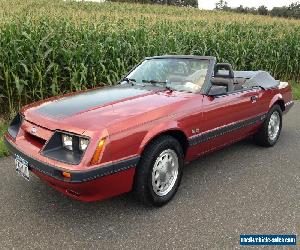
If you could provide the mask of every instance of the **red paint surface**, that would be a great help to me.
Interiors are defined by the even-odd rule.
[[[88,182],[78,183],[71,183],[65,182],[55,179],[43,174],[39,171],[33,170],[34,173],[48,184],[57,190],[66,195],[74,199],[87,202],[99,200],[103,200],[117,195],[131,191],[132,187],[133,179],[135,171],[135,167],[127,170],[111,175],[96,179]]]
[[[281,99],[286,103],[292,100],[291,89],[289,85],[285,89],[261,90],[254,89],[221,97],[215,98],[199,94],[166,91],[162,92],[153,91],[148,94],[126,99],[79,113],[63,119],[51,119],[36,112],[36,108],[43,104],[59,99],[55,98],[28,106],[21,111],[25,115],[26,121],[22,125],[16,140],[6,136],[14,145],[24,153],[38,160],[58,167],[65,170],[85,170],[121,160],[133,156],[140,155],[151,139],[162,133],[175,130],[183,132],[187,138],[194,136],[192,130],[199,129],[198,134],[236,122],[251,118],[268,112],[269,108],[277,101]],[[74,198],[89,201],[102,199],[130,191],[132,187],[134,176],[134,168],[81,184],[71,184],[53,179],[40,173],[35,173],[58,190]],[[39,154],[43,146],[34,136],[29,136],[32,126],[37,127],[37,135],[47,141],[56,129],[89,136],[90,144],[79,165],[71,165],[47,158]],[[188,149],[185,160],[190,161],[201,155],[220,148],[253,134],[259,128],[259,123],[222,136],[221,136]],[[92,167],[90,163],[98,142],[105,137],[107,138],[100,164]],[[77,197],[66,192],[67,188],[81,194]],[[250,102],[253,95],[258,96],[258,101],[254,103]]]

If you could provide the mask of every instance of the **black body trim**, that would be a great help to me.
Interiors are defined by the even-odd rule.
[[[201,133],[201,134],[193,136],[188,139],[189,143],[189,146],[194,146],[201,143],[208,141],[217,137],[220,136],[227,134],[254,124],[260,122],[264,121],[265,117],[266,119],[266,114],[264,114],[259,116],[245,120],[233,123],[220,128]]]
[[[154,59],[167,59],[171,58],[176,59],[188,59],[205,60],[216,60],[216,57],[212,56],[204,56],[188,55],[164,55],[160,56],[156,56],[150,57],[146,57],[145,60]]]
[[[86,91],[76,92],[72,94],[62,96],[55,100],[51,99],[36,107],[34,109],[36,112],[44,116],[56,119],[62,119],[84,112],[93,108],[108,105],[112,103],[124,100],[128,98],[132,98],[149,93],[149,90],[142,88],[138,88],[134,86],[130,85],[118,85],[110,87],[103,88],[91,89]]]
[[[18,113],[15,117],[10,124],[10,126],[8,128],[8,133],[14,138],[16,138],[19,132],[19,130],[22,124],[24,118],[22,117],[20,113]]]
[[[90,140],[90,138],[85,136],[80,135],[59,130],[56,130],[52,137],[51,137],[45,145],[41,153],[42,155],[54,160],[65,163],[73,165],[76,165],[80,163],[85,153],[85,151],[83,151],[83,152],[79,150],[79,142],[80,138],[82,138]],[[68,135],[72,136],[73,140],[73,144],[74,146],[73,150],[69,150],[63,147],[61,138],[62,134]]]
[[[70,183],[80,183],[90,181],[102,177],[120,172],[137,166],[138,163],[141,156],[137,156],[99,167],[93,168],[91,170],[83,171],[75,171],[64,169],[58,168],[54,166],[47,164],[28,156],[15,147],[14,145],[5,138],[5,142],[7,147],[14,156],[15,154],[23,158],[27,161],[29,165],[29,169],[33,169],[58,180]],[[62,176],[63,171],[71,173],[71,178],[69,179]]]
[[[238,90],[235,90],[231,92],[226,92],[228,93],[220,95],[216,96],[213,97],[217,98],[220,98],[225,97],[231,95],[236,95],[241,93],[254,91],[256,90],[258,91],[262,89],[261,87],[257,86],[252,86],[254,87],[249,87]]]

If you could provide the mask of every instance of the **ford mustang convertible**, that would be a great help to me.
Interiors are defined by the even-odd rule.
[[[233,71],[231,64],[217,63],[215,57],[193,56],[158,56],[146,58],[115,86],[82,91],[48,99],[24,107],[12,121],[5,136],[6,145],[15,158],[15,170],[27,180],[34,174],[59,191],[75,199],[86,201],[101,200],[133,190],[139,200],[149,205],[161,206],[171,200],[180,185],[184,164],[201,156],[248,137],[252,136],[255,143],[261,146],[268,147],[274,146],[278,140],[282,126],[282,116],[293,106],[291,88],[288,83],[275,80],[270,74],[264,71]]]

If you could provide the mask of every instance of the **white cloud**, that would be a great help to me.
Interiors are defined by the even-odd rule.
[[[232,7],[237,7],[241,5],[245,6],[246,7],[258,7],[262,5],[264,5],[271,9],[274,7],[284,6],[285,5],[289,5],[297,0],[278,0],[274,1],[270,0],[250,0],[252,1],[246,0],[225,0],[227,1],[229,6]],[[198,0],[199,4],[199,7],[205,9],[211,9],[215,8],[215,4],[219,1],[215,0]]]

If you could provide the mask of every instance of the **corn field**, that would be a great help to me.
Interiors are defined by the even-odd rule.
[[[169,54],[179,54],[212,55],[217,57],[219,61],[232,63],[235,69],[242,70],[266,70],[282,80],[300,80],[300,21],[249,15],[245,15],[215,11],[201,11],[196,9],[120,3],[88,3],[68,2],[57,0],[0,0],[0,114],[16,112],[22,105],[52,96],[69,92],[93,87],[105,84],[110,85],[115,83],[133,66],[146,56]]]

